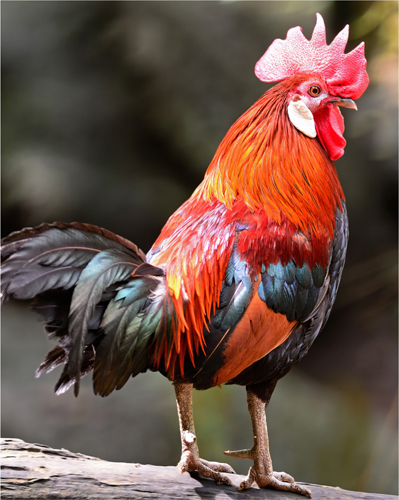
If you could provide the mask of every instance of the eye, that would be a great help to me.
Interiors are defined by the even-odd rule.
[[[320,87],[316,85],[312,85],[309,89],[308,93],[313,97],[315,97],[319,96],[321,92],[321,88]]]

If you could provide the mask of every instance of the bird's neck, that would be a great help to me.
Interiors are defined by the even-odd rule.
[[[284,216],[300,229],[319,234],[327,232],[332,236],[334,228],[334,215],[344,197],[335,168],[318,139],[309,138],[294,128],[289,120],[287,110],[287,94],[293,83],[292,78],[271,88],[245,113],[232,126],[219,146],[202,182],[192,196],[210,201],[217,199],[233,211],[235,204],[244,202],[251,212],[263,211],[267,217],[279,223]]]

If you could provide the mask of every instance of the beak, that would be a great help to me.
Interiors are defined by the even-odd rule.
[[[327,101],[330,102],[334,105],[351,109],[358,110],[356,103],[351,99],[349,98],[342,98],[336,97],[338,98],[332,98]]]

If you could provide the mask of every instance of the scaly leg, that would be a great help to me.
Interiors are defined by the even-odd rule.
[[[269,450],[269,443],[265,411],[266,403],[247,387],[247,395],[248,407],[252,422],[254,440],[254,444],[251,450],[227,451],[225,454],[233,457],[254,460],[254,465],[249,470],[248,477],[239,485],[239,490],[249,489],[254,482],[260,487],[271,487],[277,490],[284,491],[288,491],[305,495],[311,498],[312,494],[307,488],[295,482],[293,477],[283,472],[273,472],[272,462]]]
[[[181,473],[186,471],[190,472],[197,471],[203,476],[212,478],[219,484],[231,485],[231,481],[219,472],[235,473],[231,466],[227,464],[214,462],[209,462],[200,458],[197,443],[197,439],[195,433],[194,423],[192,409],[192,393],[193,387],[191,383],[174,383],[179,420],[182,446],[182,453],[181,458],[177,466]]]

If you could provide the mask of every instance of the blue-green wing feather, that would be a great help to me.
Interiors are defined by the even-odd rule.
[[[305,263],[300,266],[293,261],[283,264],[280,261],[276,264],[264,264],[262,268],[261,279],[258,290],[259,297],[265,302],[268,307],[277,313],[285,314],[289,322],[296,321],[302,322],[307,319],[317,305],[319,300],[322,296],[328,283],[326,280],[327,270],[318,265],[311,267]]]

